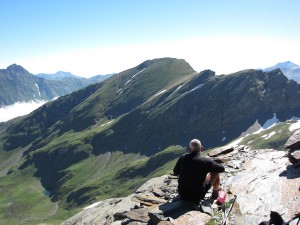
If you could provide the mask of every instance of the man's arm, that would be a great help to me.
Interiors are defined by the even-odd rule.
[[[178,160],[173,170],[173,174],[176,176],[178,176],[180,172],[180,164],[182,159],[182,155]]]
[[[210,172],[221,173],[225,171],[225,169],[223,165],[219,163],[214,160],[207,158],[206,159],[206,164],[208,172]]]

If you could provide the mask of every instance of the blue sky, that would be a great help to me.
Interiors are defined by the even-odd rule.
[[[133,66],[147,59],[166,56],[184,58],[197,70],[209,68],[213,69],[220,73],[225,73],[249,67],[260,67],[273,65],[279,61],[291,60],[299,64],[300,60],[300,29],[300,1],[294,0],[260,0],[230,1],[216,0],[204,1],[154,0],[150,1],[134,0],[99,1],[93,0],[54,0],[50,1],[32,0],[27,1],[19,0],[0,0],[0,27],[1,31],[0,40],[0,67],[4,68],[13,63],[20,64],[33,73],[44,72],[54,72],[58,70],[66,70],[82,76],[88,76],[113,72],[118,72]]]

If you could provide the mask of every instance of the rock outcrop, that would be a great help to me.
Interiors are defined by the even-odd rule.
[[[105,200],[94,204],[86,208],[82,211],[63,223],[61,224],[64,225],[105,224],[106,225],[110,224],[117,225],[125,224],[132,225],[155,224],[164,225],[181,225],[185,224],[192,225],[197,225],[206,224],[212,217],[204,213],[194,210],[192,203],[182,201],[177,192],[177,177],[167,175],[160,177],[151,179],[143,185],[132,195],[125,198],[118,198]]]
[[[233,148],[226,148],[217,150],[211,155],[217,160],[221,160],[224,164],[226,170],[221,176],[222,182],[224,189],[227,193],[227,202],[233,195],[237,195],[236,203],[230,216],[227,224],[242,224],[253,225],[268,219],[271,210],[279,212],[285,220],[292,218],[299,208],[300,204],[299,190],[300,178],[300,168],[291,166],[287,159],[285,152],[271,149],[250,150],[247,146],[240,146]],[[168,175],[151,179],[143,185],[132,195],[125,198],[113,199],[109,199],[92,205],[63,223],[63,225],[76,224],[76,225],[91,224],[108,224],[119,225],[123,224],[134,225],[152,224],[167,225],[182,225],[186,224],[193,225],[206,224],[212,219],[219,223],[222,221],[222,213],[217,205],[213,204],[213,217],[197,210],[194,205],[189,202],[183,202],[177,192],[177,177]]]
[[[299,194],[300,174],[300,168],[297,168],[290,166],[284,152],[271,150],[261,150],[243,155],[241,160],[244,161],[242,168],[234,175],[229,177],[226,182],[225,186],[229,192],[238,195],[235,211],[237,217],[236,224],[240,224],[255,225],[264,220],[268,220],[270,211],[276,211],[283,215],[285,220],[292,218],[295,213],[299,210],[300,202]],[[253,156],[250,154],[256,154]]]
[[[289,149],[288,154],[289,161],[296,167],[300,166],[300,130],[297,130],[288,140],[285,145],[285,148],[288,149]]]
[[[110,224],[114,222],[114,215],[122,212],[130,210],[138,206],[136,202],[132,201],[132,196],[130,196],[123,198],[119,198],[107,199],[107,200],[95,203],[86,208],[81,212],[75,215],[68,220],[62,223],[62,225],[81,224],[87,224],[91,225],[102,224]]]

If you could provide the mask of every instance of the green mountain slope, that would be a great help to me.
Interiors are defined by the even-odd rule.
[[[247,70],[235,74],[223,76],[214,76],[213,72],[209,71],[204,71],[197,75],[191,80],[178,85],[155,97],[130,113],[125,115],[109,129],[94,136],[92,140],[93,149],[96,154],[109,150],[116,149],[126,149],[136,152],[142,152],[143,154],[150,155],[172,144],[179,144],[187,143],[191,137],[200,137],[208,148],[220,145],[232,140],[248,129],[252,125],[257,121],[262,125],[275,114],[280,121],[284,121],[294,116],[299,116],[300,98],[299,86],[296,82],[288,80],[278,69],[271,72],[265,73],[261,71]]]
[[[184,151],[183,147],[192,138],[199,137],[207,148],[219,146],[229,142],[239,136],[255,123],[262,125],[275,116],[282,122],[294,116],[300,116],[300,85],[287,79],[280,70],[265,72],[257,70],[247,70],[228,75],[216,76],[213,71],[207,70],[200,73],[195,72],[188,63],[183,60],[168,58],[147,61],[135,67],[115,75],[100,83],[92,85],[46,104],[25,117],[0,126],[0,165],[2,173],[0,183],[0,190],[9,192],[6,199],[0,202],[1,211],[0,218],[13,222],[9,209],[11,205],[16,208],[17,221],[29,220],[31,224],[42,221],[57,223],[76,211],[80,207],[93,201],[110,197],[124,196],[130,193],[143,182],[151,177],[158,176],[170,171],[176,160]],[[36,215],[39,211],[29,211],[35,204],[39,204],[43,212],[43,218],[34,218],[30,213]],[[41,195],[45,188],[52,202],[58,203],[58,207],[48,200],[47,196]],[[21,198],[31,192],[30,198]],[[31,193],[33,183],[37,188]],[[286,136],[279,136],[284,140]],[[39,187],[37,181],[42,182]],[[53,215],[53,209],[57,210]]]

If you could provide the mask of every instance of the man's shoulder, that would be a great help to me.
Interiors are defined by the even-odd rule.
[[[179,158],[184,158],[189,156],[191,154],[187,153],[182,154]]]
[[[198,161],[205,162],[210,162],[214,161],[214,160],[208,157],[198,156],[197,159]]]

